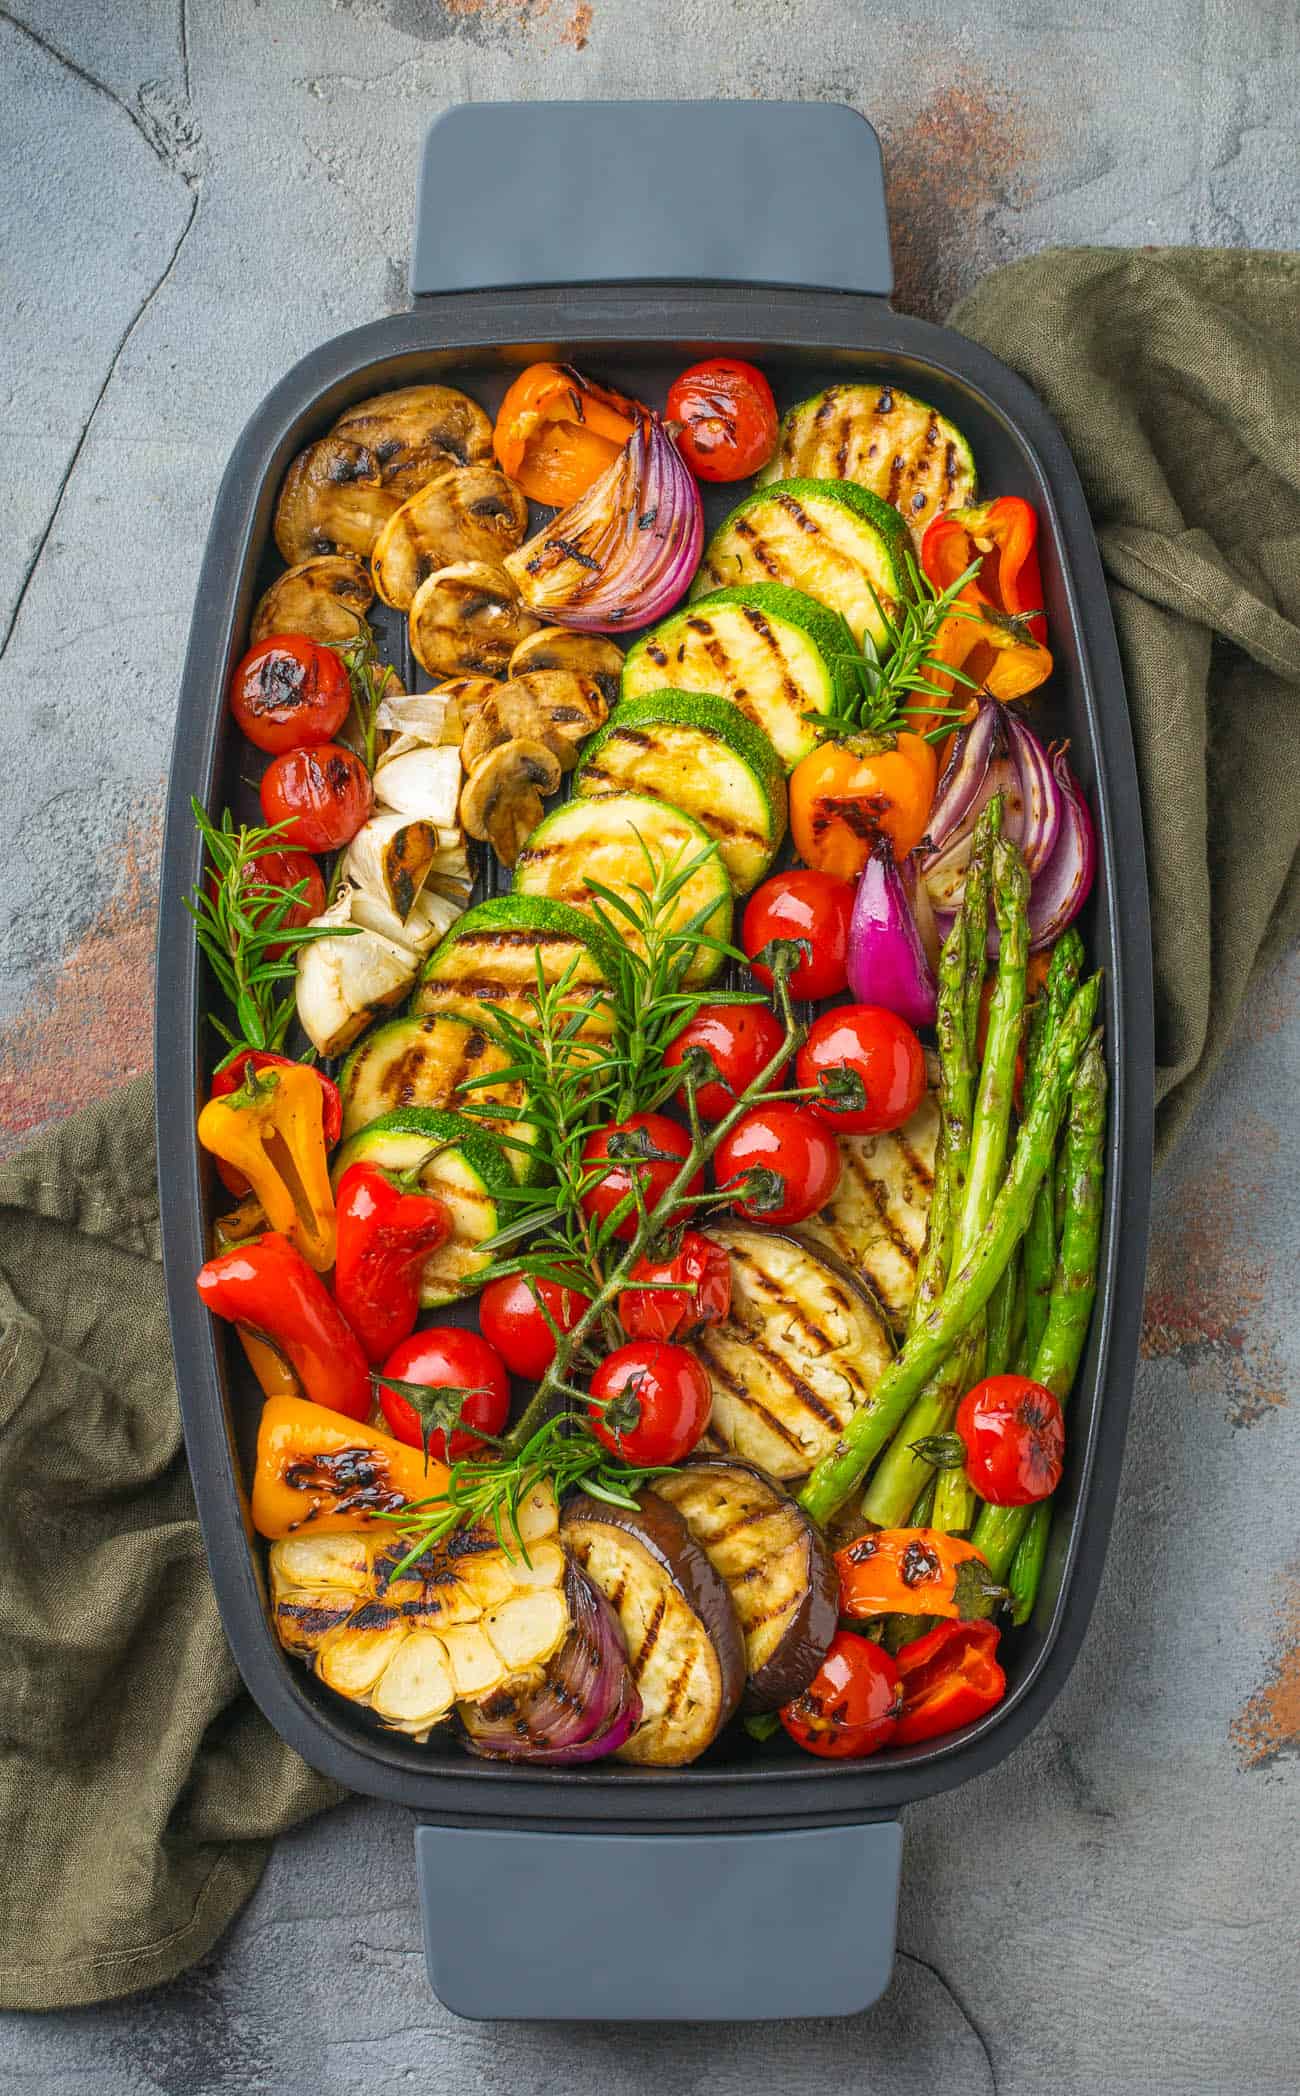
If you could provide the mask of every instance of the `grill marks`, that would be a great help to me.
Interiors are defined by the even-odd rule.
[[[953,426],[928,405],[893,387],[846,384],[828,387],[823,394],[791,411],[783,424],[780,444],[770,474],[773,480],[800,477],[847,479],[865,487],[897,507],[917,537],[936,513],[970,500],[975,489],[970,457]]]
[[[834,1197],[809,1227],[810,1235],[826,1243],[869,1283],[891,1322],[901,1328],[910,1308],[934,1185],[934,1162],[939,1116],[933,1096],[927,1096],[911,1120],[901,1129],[882,1136],[841,1136],[842,1174]]]

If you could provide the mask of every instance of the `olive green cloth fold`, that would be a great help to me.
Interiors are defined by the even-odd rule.
[[[1256,970],[1268,967],[1300,933],[1300,527],[1300,255],[1242,251],[1052,250],[991,276],[954,310],[950,322],[1023,374],[1059,423],[1079,468],[1105,566],[1124,664],[1143,798],[1151,898],[1156,1000],[1157,1156],[1166,1156],[1227,1046]]]
[[[32,1151],[0,1166],[0,1979],[0,2007],[36,2009],[96,2002],[171,1978],[209,1949],[257,1885],[274,1836],[342,1795],[277,1738],[243,1690],[219,1624],[183,1451],[161,1272],[151,1085],[146,1078],[60,1126]]]

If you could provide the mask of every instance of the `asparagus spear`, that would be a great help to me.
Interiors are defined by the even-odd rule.
[[[1013,1625],[1022,1626],[1032,1613],[1041,1577],[1051,1525],[1051,1500],[1037,1502],[1029,1511],[1030,1517],[1011,1563],[1007,1579]]]
[[[1022,1269],[1022,1260],[1019,1251],[1012,1259],[998,1283],[991,1298],[986,1315],[986,1347],[985,1374],[990,1376],[1004,1374],[1010,1369],[1013,1356],[1013,1330],[1017,1288]]]
[[[1026,1310],[1027,1345],[1031,1359],[1035,1356],[1045,1328],[1057,1247],[1057,1232],[1053,1183],[1049,1178],[1039,1189],[1025,1242]],[[1042,1056],[1082,975],[1083,949],[1080,935],[1071,927],[1053,949],[1043,993],[1036,1011],[1025,1058],[1024,1098],[1031,1101]]]
[[[1023,1235],[1037,1188],[1050,1163],[1053,1144],[1092,1023],[1102,982],[1098,974],[1080,987],[1048,1055],[1036,1099],[1019,1132],[1006,1177],[978,1239],[934,1307],[921,1319],[881,1378],[868,1404],[855,1413],[836,1448],[814,1469],[801,1495],[801,1505],[816,1521],[825,1522],[859,1484],[904,1417],[911,1402],[985,1305]]]

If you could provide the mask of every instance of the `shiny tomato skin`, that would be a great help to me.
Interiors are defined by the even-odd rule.
[[[902,1018],[882,1006],[850,1005],[834,1007],[816,1018],[796,1059],[797,1079],[800,1087],[816,1084],[824,1073],[847,1067],[861,1078],[867,1100],[862,1110],[837,1110],[831,1101],[809,1100],[811,1110],[841,1132],[876,1134],[901,1127],[918,1108],[926,1089],[925,1055],[918,1037]]]
[[[986,1378],[965,1394],[956,1413],[955,1428],[966,1448],[966,1473],[975,1490],[990,1504],[1004,1506],[1030,1505],[1050,1496],[1061,1480],[1065,1441],[1062,1407],[1047,1387],[1021,1375],[1005,1374]]]
[[[608,1125],[587,1137],[582,1154],[583,1167],[592,1167],[608,1156],[606,1145],[611,1134],[643,1130],[656,1150],[668,1153],[667,1158],[613,1160],[607,1173],[588,1187],[580,1199],[583,1212],[599,1226],[633,1190],[633,1171],[642,1189],[646,1208],[652,1211],[673,1181],[691,1149],[690,1135],[679,1123],[658,1112],[637,1113],[625,1121]],[[634,1203],[616,1226],[613,1234],[624,1242],[634,1237],[639,1222]],[[703,1174],[697,1171],[686,1189],[692,1193],[702,1190]]]
[[[263,815],[268,826],[285,825],[281,832],[287,846],[310,852],[331,852],[348,844],[371,814],[374,794],[364,763],[353,752],[338,744],[327,743],[313,748],[295,748],[274,758],[262,778],[260,793]]]
[[[661,1340],[684,1339],[706,1325],[722,1321],[729,1312],[732,1292],[730,1258],[719,1242],[694,1231],[685,1231],[678,1251],[666,1259],[639,1258],[633,1266],[630,1280],[660,1284],[653,1288],[627,1288],[618,1297],[618,1317],[629,1337]]]
[[[341,659],[333,650],[301,634],[271,635],[250,649],[236,668],[230,686],[230,708],[243,734],[258,748],[272,755],[330,742],[344,724],[351,706],[350,680]]]
[[[870,1640],[841,1631],[835,1635],[817,1674],[800,1696],[781,1708],[778,1714],[785,1731],[802,1749],[822,1758],[856,1758],[870,1755],[888,1745],[896,1729],[902,1693],[897,1665],[886,1649]]]
[[[316,860],[305,851],[270,849],[249,860],[244,867],[239,890],[251,917],[257,922],[271,909],[278,906],[272,901],[258,903],[255,891],[268,888],[287,892],[302,887],[302,898],[289,905],[282,922],[286,931],[300,928],[322,913],[326,904],[325,883]],[[267,946],[267,959],[278,960],[287,949],[283,941]],[[215,898],[218,888],[218,881],[209,877],[208,890]]]
[[[681,454],[698,479],[716,483],[738,481],[758,471],[770,458],[777,444],[778,416],[771,388],[761,371],[746,361],[719,356],[692,366],[678,376],[668,392],[666,420],[684,425],[676,440]]]
[[[819,1211],[833,1196],[840,1177],[841,1161],[837,1139],[822,1120],[803,1105],[788,1101],[776,1101],[751,1107],[714,1153],[715,1182],[722,1191],[754,1167],[766,1167],[784,1181],[784,1195],[772,1206],[752,1205],[743,1198],[732,1202],[736,1212],[750,1221],[773,1226],[800,1223]]]
[[[699,1086],[695,1096],[700,1117],[709,1124],[722,1120],[735,1104],[737,1097],[753,1083],[781,1048],[785,1031],[773,1012],[765,1005],[703,1004],[686,1027],[671,1042],[663,1055],[667,1067],[677,1067],[691,1047],[705,1048],[720,1074],[721,1082],[710,1081]],[[771,1080],[773,1088],[781,1082],[779,1071]],[[685,1086],[677,1096],[685,1100]]]
[[[537,1381],[552,1364],[557,1346],[538,1302],[539,1298],[561,1333],[572,1329],[588,1306],[590,1298],[574,1289],[563,1288],[545,1279],[517,1274],[494,1279],[481,1292],[478,1305],[482,1334],[497,1351],[513,1374]]]
[[[821,1000],[846,990],[849,931],[854,899],[854,884],[830,874],[807,868],[797,868],[770,877],[751,895],[744,912],[740,944],[751,958],[775,938],[806,940],[812,946],[811,958],[802,962],[789,978],[790,993],[797,999]],[[751,961],[752,972],[759,981],[771,988],[771,970]]]
[[[460,1407],[463,1427],[452,1430],[448,1451],[446,1430],[438,1426],[429,1434],[429,1456],[444,1462],[454,1462],[487,1447],[471,1429],[499,1436],[509,1415],[510,1389],[506,1366],[496,1349],[476,1332],[451,1326],[421,1329],[395,1347],[383,1364],[381,1376],[436,1388],[458,1388],[475,1394],[465,1396]],[[378,1397],[389,1431],[398,1439],[419,1449],[423,1444],[420,1416],[407,1397],[380,1384]]]
[[[593,1433],[623,1461],[636,1467],[677,1464],[695,1446],[709,1421],[712,1388],[705,1368],[686,1347],[650,1340],[640,1340],[617,1349],[598,1366],[589,1385],[594,1404],[589,1408]]]

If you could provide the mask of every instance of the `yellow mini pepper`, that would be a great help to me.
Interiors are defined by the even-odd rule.
[[[320,1079],[312,1068],[297,1064],[247,1072],[241,1089],[210,1100],[201,1111],[196,1129],[201,1145],[245,1176],[266,1215],[268,1226],[289,1238],[315,1272],[329,1271],[335,1260],[335,1213],[322,1120]]]
[[[434,1459],[426,1465],[423,1453],[382,1432],[303,1398],[271,1397],[264,1406],[259,1429],[252,1501],[253,1523],[259,1534],[273,1540],[306,1530],[316,1533],[354,1532],[373,1526],[375,1515],[437,1495],[445,1489],[449,1471]]]

